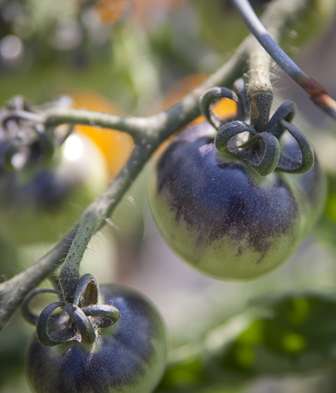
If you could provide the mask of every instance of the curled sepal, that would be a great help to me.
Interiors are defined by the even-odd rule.
[[[252,150],[251,158],[248,160],[248,164],[254,168],[259,174],[264,176],[273,172],[278,166],[279,161],[280,157],[280,144],[277,138],[271,134],[267,132],[263,132],[255,135],[251,141],[259,144],[259,148]]]
[[[272,116],[267,125],[267,131],[271,133],[279,139],[282,135],[284,131],[283,127],[281,127],[281,121],[284,120],[288,122],[292,121],[295,115],[295,103],[290,100],[286,100],[282,102],[282,103],[277,109]]]
[[[98,301],[98,285],[96,280],[94,276],[90,274],[84,274],[78,281],[73,300],[73,304],[81,306],[86,306],[92,304],[96,304]]]
[[[85,313],[81,308],[73,304],[69,303],[65,305],[64,310],[69,316],[75,328],[75,331],[79,333],[80,337],[80,341],[88,344],[94,342],[96,337],[94,328],[91,321]]]
[[[271,119],[267,122],[269,114],[267,110],[267,117],[261,118],[257,128],[253,119],[247,120],[249,102],[244,82],[240,79],[234,83],[234,91],[221,87],[212,88],[201,97],[201,110],[209,122],[216,128],[217,132],[215,139],[215,144],[218,151],[228,157],[239,159],[254,169],[261,175],[266,175],[276,170],[291,173],[302,173],[308,171],[314,163],[314,153],[308,141],[296,126],[291,123],[295,114],[295,103],[289,100],[285,100],[274,113]],[[233,99],[237,104],[238,112],[234,119],[221,119],[212,111],[212,105],[221,98]],[[286,132],[296,141],[289,150],[287,144],[281,144],[281,140]]]
[[[92,305],[84,307],[83,310],[86,315],[96,317],[95,322],[98,327],[107,327],[112,325],[118,321],[120,317],[120,313],[118,309],[114,306],[105,304],[100,304],[102,305]]]
[[[294,152],[292,148],[290,156],[286,152],[282,152],[277,169],[284,172],[293,173],[303,173],[308,171],[313,166],[314,162],[314,154],[313,150],[311,146],[305,137],[294,124],[288,122],[284,120],[280,123],[283,125],[284,129],[288,131],[291,136],[295,139],[296,143],[294,150]]]
[[[239,135],[248,134],[248,136],[254,135],[256,134],[255,130],[246,123],[242,121],[236,120],[231,122],[223,123],[219,128],[215,139],[215,143],[216,147],[220,152],[236,157],[241,157],[243,153],[243,150],[239,148],[239,144],[237,142],[237,138]]]
[[[252,167],[261,175],[266,175],[274,171],[277,167],[280,156],[280,146],[279,142],[275,136],[267,132],[258,133],[250,126],[244,122],[237,120],[223,124],[219,129],[215,141],[216,148],[225,155],[240,159],[247,164]],[[244,135],[247,140],[245,143],[240,143],[236,140],[240,135]]]
[[[23,304],[22,311],[26,320],[36,326],[38,339],[45,345],[50,346],[76,341],[87,344],[92,344],[96,339],[99,329],[108,327],[116,323],[120,317],[120,313],[117,308],[109,304],[98,304],[99,296],[98,284],[94,276],[90,274],[85,274],[79,279],[75,289],[72,302],[66,302],[61,295],[61,293],[55,289],[35,289],[27,296]],[[38,316],[31,311],[30,304],[33,299],[38,295],[43,293],[50,293],[57,294],[60,300],[46,306]]]
[[[237,94],[233,91],[224,87],[215,87],[210,89],[200,97],[200,107],[203,114],[211,125],[217,130],[221,125],[225,119],[220,118],[213,112],[212,107],[215,103],[224,98],[229,99],[235,101],[239,109],[240,106],[240,102]]]
[[[22,311],[22,315],[26,320],[28,322],[34,325],[36,325],[39,316],[34,313],[31,309],[31,302],[38,296],[42,294],[53,294],[58,296],[58,291],[54,289],[50,288],[36,288],[30,292],[23,301],[21,311]]]
[[[48,305],[44,308],[39,317],[37,321],[36,330],[38,339],[45,345],[49,346],[53,346],[73,340],[75,336],[75,331],[68,326],[69,316],[64,313],[56,315],[55,313],[57,310],[62,311],[64,307],[64,302],[56,302]]]
[[[238,118],[244,120],[246,120],[248,116],[249,106],[249,100],[246,89],[246,85],[243,79],[239,78],[234,82],[233,87],[234,92],[237,94],[239,100],[239,104],[237,110],[238,110],[237,117]]]
[[[62,99],[37,107],[33,107],[21,97],[15,97],[6,105],[0,108],[0,145],[9,146],[10,148],[4,156],[3,148],[0,154],[0,169],[4,171],[11,170],[19,171],[25,168],[38,168],[45,165],[54,157],[55,150],[65,141],[73,127],[67,127],[65,133],[61,131],[65,128],[63,127],[59,128],[45,124],[43,113],[49,109],[58,108],[67,108],[70,103]]]

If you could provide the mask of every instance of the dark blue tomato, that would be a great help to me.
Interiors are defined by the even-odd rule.
[[[68,231],[78,218],[81,212],[105,187],[107,179],[107,174],[105,164],[99,153],[89,140],[74,134],[70,136],[49,166],[45,168],[37,167],[30,170],[25,169],[11,172],[0,172],[0,232],[7,240],[16,245],[29,245],[39,243],[53,243]]]
[[[195,127],[191,127],[175,139],[157,160],[150,186],[149,200],[154,218],[163,236],[169,245],[188,262],[203,272],[221,279],[246,279],[256,277],[273,269],[280,264],[290,255],[316,218],[324,199],[324,179],[317,163],[308,173],[301,175],[294,175],[275,173],[265,176],[261,176],[241,162],[226,158],[219,154],[214,145],[210,127],[206,123]]]
[[[63,202],[71,193],[71,184],[60,181],[62,180],[51,170],[40,170],[27,181],[22,181],[16,173],[10,173],[1,179],[1,187],[2,191],[1,199],[1,203],[5,204],[9,207],[20,208],[23,204],[32,209],[39,209],[49,211],[57,210]]]
[[[33,388],[38,393],[151,393],[161,378],[165,366],[166,350],[165,332],[161,318],[153,306],[143,297],[134,291],[113,285],[102,285],[101,290],[103,302],[117,307],[120,312],[120,318],[116,324],[110,328],[103,329],[93,345],[87,346],[78,342],[74,342],[64,346],[49,347],[41,344],[35,336],[30,346],[26,362],[28,377]]]

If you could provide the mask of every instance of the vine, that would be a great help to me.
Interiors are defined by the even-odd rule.
[[[160,144],[195,118],[200,114],[199,100],[207,90],[216,86],[231,85],[244,71],[245,60],[249,58],[250,67],[248,93],[252,103],[252,122],[257,129],[262,128],[268,120],[272,96],[271,86],[269,80],[270,58],[256,48],[255,39],[249,36],[239,47],[231,58],[202,84],[186,96],[178,103],[166,111],[147,117],[123,117],[100,113],[54,107],[32,111],[26,108],[8,108],[8,117],[29,122],[49,130],[65,124],[69,125],[84,124],[116,129],[130,134],[134,139],[135,147],[128,161],[108,189],[84,211],[74,228],[66,234],[64,238],[34,264],[9,280],[0,284],[0,330],[4,326],[16,309],[20,306],[27,294],[63,264],[59,278],[64,298],[71,302],[79,280],[79,268],[82,257],[92,236],[102,227],[123,196]],[[314,81],[299,69],[295,64],[276,44],[253,13],[246,0],[232,0],[254,34],[275,60],[281,66],[310,94],[314,102],[335,118],[335,101]],[[279,39],[289,20],[307,5],[307,0],[276,0],[269,5],[262,18],[264,24],[271,32],[275,40]],[[266,111],[262,112],[259,108],[267,101]]]

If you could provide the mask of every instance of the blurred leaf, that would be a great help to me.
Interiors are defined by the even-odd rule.
[[[192,344],[179,349],[172,353],[171,362],[167,369],[158,392],[190,392],[202,387],[215,385],[220,383],[224,386],[235,386],[254,378],[262,376],[279,375],[306,372],[334,366],[336,362],[336,295],[307,293],[285,295],[260,302],[257,306],[228,321],[223,325],[207,333],[202,343]]]
[[[311,41],[315,41],[323,34],[330,23],[333,23],[332,20],[333,15],[336,9],[336,4],[334,1],[326,0],[310,0],[309,5],[304,10],[296,21],[292,31],[290,31],[283,41],[282,45],[291,53],[293,50],[299,48],[307,44]]]
[[[336,249],[336,175],[330,172],[327,176],[327,196],[324,210],[318,226],[317,231],[324,241],[326,241],[331,248]]]
[[[76,4],[73,2],[56,1],[50,0],[45,0],[42,2],[39,0],[27,0],[27,8],[30,12],[29,19],[25,22],[30,24],[29,25],[30,30],[35,32],[48,31],[50,26],[63,19],[70,18],[74,16],[76,9]]]

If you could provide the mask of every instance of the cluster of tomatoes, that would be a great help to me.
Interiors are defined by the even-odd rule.
[[[30,322],[37,325],[37,335],[32,341],[28,350],[27,370],[30,382],[36,392],[98,392],[117,391],[123,393],[135,392],[144,393],[152,391],[159,381],[164,369],[166,354],[165,328],[160,316],[150,301],[136,291],[115,285],[102,285],[99,289],[99,301],[104,305],[98,304],[98,289],[94,279],[88,286],[91,298],[87,300],[83,290],[84,275],[79,285],[78,299],[70,303],[65,302],[59,291],[49,289],[45,290],[59,295],[58,301],[47,306],[37,318],[27,317]],[[84,126],[77,126],[68,136],[68,129],[58,130],[58,134],[67,136],[60,146],[47,152],[41,145],[37,155],[31,144],[9,157],[11,165],[1,166],[0,185],[2,191],[1,214],[3,227],[4,247],[9,243],[19,248],[38,244],[55,242],[73,225],[83,209],[98,195],[117,174],[128,158],[133,148],[132,139],[126,134],[112,130],[105,130]],[[91,93],[72,94],[73,107],[112,113],[117,111],[107,100]],[[4,112],[2,146],[6,145],[20,127],[25,127],[25,133],[30,134],[30,124],[21,124],[16,118],[8,120]],[[28,157],[21,166],[16,156]],[[30,111],[29,107],[24,104],[23,110]],[[95,290],[96,298],[92,301],[92,294]],[[43,320],[47,325],[42,329]]]
[[[315,155],[308,166],[304,164],[307,146],[304,139],[289,126],[293,113],[283,114],[284,108],[280,108],[266,126],[267,139],[258,140],[258,134],[248,122],[245,109],[238,99],[228,101],[227,95],[212,112],[212,107],[200,118],[172,140],[156,157],[150,182],[149,199],[153,215],[158,227],[168,244],[185,260],[200,271],[220,279],[248,279],[257,277],[273,269],[286,260],[317,219],[324,201],[324,178]],[[165,331],[161,318],[150,301],[135,291],[114,285],[102,285],[99,290],[96,281],[87,275],[80,278],[74,298],[65,300],[60,289],[50,290],[58,296],[57,301],[48,305],[39,316],[27,318],[37,326],[37,334],[30,344],[27,361],[28,378],[37,393],[99,392],[146,393],[153,391],[162,376],[166,357]],[[0,184],[6,197],[2,202],[2,222],[6,222],[6,237],[17,244],[29,244],[39,241],[54,241],[65,232],[78,216],[81,208],[91,201],[118,172],[129,156],[133,146],[132,141],[127,135],[109,130],[105,132],[89,127],[77,127],[47,165],[1,175]],[[77,107],[110,112],[116,110],[102,98],[82,95],[74,99]],[[268,174],[260,174],[258,164],[264,160],[270,138],[277,141],[281,154],[272,153],[277,161]],[[220,137],[225,138],[226,148],[222,149]],[[248,132],[249,140],[238,140]],[[292,135],[288,138],[283,137],[287,130]],[[34,221],[34,230],[27,229]]]

